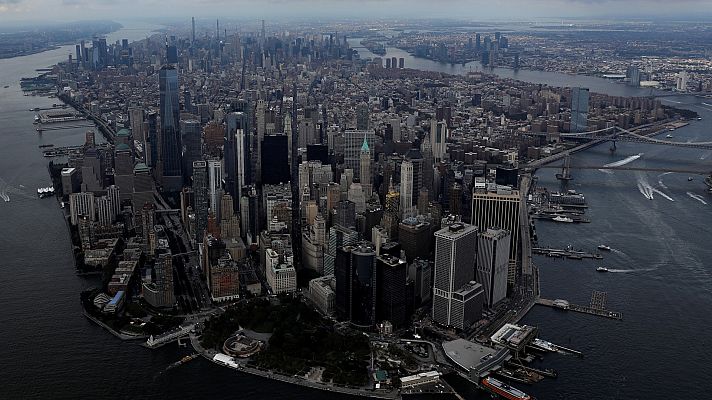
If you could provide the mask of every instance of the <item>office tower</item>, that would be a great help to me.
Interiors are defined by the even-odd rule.
[[[134,168],[134,181],[133,202],[134,210],[139,210],[147,203],[153,204],[154,200],[153,191],[153,179],[149,168],[143,163],[138,163]]]
[[[638,67],[634,65],[632,65],[627,68],[626,75],[627,79],[628,77],[628,85],[636,87],[640,86],[640,71]]]
[[[334,273],[336,253],[338,248],[345,246],[350,246],[356,244],[358,240],[358,232],[340,225],[334,225],[329,230],[329,235],[328,246],[324,255],[324,275],[330,275]]]
[[[574,87],[572,90],[571,111],[571,119],[570,130],[575,133],[586,132],[587,128],[587,117],[589,105],[589,90],[585,88]]]
[[[168,251],[158,255],[153,270],[155,278],[153,283],[144,283],[143,288],[144,299],[151,305],[158,308],[164,308],[173,307],[175,302],[173,282],[172,254]]]
[[[448,201],[449,199],[448,209],[451,214],[458,215],[463,215],[461,208],[462,204],[462,187],[459,183],[455,182],[449,187]]]
[[[391,67],[391,60],[390,58],[386,58],[385,61],[385,67],[386,69],[390,69]]]
[[[222,166],[219,159],[207,159],[208,183],[208,188],[209,208],[219,219],[223,219],[223,209],[219,207],[222,195]],[[229,216],[233,214],[235,210],[229,210],[226,215]],[[232,206],[232,201],[230,203]],[[231,201],[232,197],[230,197]]]
[[[687,91],[688,79],[687,73],[686,71],[682,71],[677,74],[676,79],[676,90],[679,91]]]
[[[344,139],[344,163],[345,169],[351,169],[360,179],[360,161],[364,140],[370,150],[375,148],[375,132],[371,130],[362,131],[356,130],[346,130],[343,135]]]
[[[90,221],[94,221],[96,215],[94,194],[90,192],[82,192],[80,193],[73,193],[69,195],[70,219],[72,225],[77,225],[81,216],[87,217]]]
[[[132,151],[128,145],[123,143],[116,145],[115,149],[114,164],[115,162],[114,175],[114,182],[121,190],[122,200],[131,198],[134,188],[134,175],[133,177],[134,164]]]
[[[428,259],[430,254],[430,248],[431,226],[429,222],[412,217],[404,220],[399,224],[399,229],[398,240],[404,250],[407,262],[411,263],[415,258]]]
[[[355,227],[356,209],[356,205],[353,201],[347,200],[342,200],[337,203],[335,210],[335,214],[333,219],[333,223],[340,225],[344,227],[353,228]]]
[[[415,308],[416,308],[423,304],[428,302],[432,297],[432,263],[425,259],[420,259],[416,259],[409,265],[408,274],[409,279],[414,282],[414,292],[413,290]]]
[[[194,196],[194,208],[196,216],[196,227],[195,238],[196,242],[202,241],[203,235],[208,223],[209,198],[208,191],[208,169],[206,161],[195,161],[193,164],[193,181],[192,185]]]
[[[403,219],[413,215],[412,209],[413,201],[413,164],[409,161],[405,160],[401,164],[400,203],[400,208]]]
[[[84,160],[82,166],[82,191],[87,192],[101,192],[103,188],[103,184],[105,176],[104,159],[103,153],[93,146],[85,149]]]
[[[356,129],[362,131],[368,130],[370,123],[370,112],[369,105],[364,102],[357,104],[356,111]]]
[[[482,284],[484,292],[484,303],[490,308],[506,297],[507,291],[508,261],[509,254],[510,234],[507,230],[499,229],[487,229],[487,231],[480,233],[478,237],[477,266],[477,282]]]
[[[240,200],[240,210],[241,234],[246,239],[246,243],[248,246],[257,242],[258,235],[260,230],[259,219],[259,200],[255,187],[251,185],[246,187]]]
[[[430,150],[432,154],[434,162],[440,162],[444,160],[447,152],[446,142],[448,135],[448,129],[445,121],[441,121],[431,120],[430,141]]]
[[[179,191],[182,186],[181,153],[182,148],[179,127],[179,119],[180,115],[178,89],[178,77],[177,70],[172,65],[164,65],[159,72],[160,110],[160,138],[161,150],[160,154],[161,182],[164,191]]]
[[[192,30],[191,31],[191,43],[192,45],[195,41],[195,19],[193,16],[191,19]]]
[[[184,163],[184,172],[186,182],[192,175],[192,168],[193,162],[202,159],[201,125],[199,121],[194,119],[180,120],[180,130],[182,138],[183,150],[182,158]]]
[[[377,293],[376,298],[377,322],[388,321],[392,323],[393,327],[398,328],[407,324],[408,318],[409,303],[412,304],[412,300],[408,298],[406,287],[408,276],[408,267],[405,261],[395,256],[383,254],[376,258],[376,285]]]
[[[395,191],[391,182],[390,186],[385,198],[385,206],[383,220],[381,224],[386,230],[390,238],[394,240],[397,239],[398,229],[398,224],[400,220],[400,215],[399,211],[400,205],[400,193]]]
[[[298,149],[297,145],[299,141],[299,134],[297,130],[297,102],[298,96],[296,82],[293,86],[293,97],[294,101],[292,102],[291,125],[293,139],[291,145],[292,153],[292,157],[290,161],[290,173],[292,178],[290,184],[292,199],[292,214],[291,229],[292,241],[294,248],[295,267],[301,268],[301,259],[302,243],[301,245],[302,234],[300,212],[300,191],[298,179]]]
[[[402,57],[398,59],[398,67],[399,69],[403,69],[404,67],[404,58]]]
[[[495,227],[510,231],[509,262],[508,282],[510,286],[514,284],[516,276],[516,268],[519,244],[520,226],[520,214],[521,200],[519,192],[515,190],[510,190],[505,188],[495,192],[489,191],[484,192],[476,190],[473,192],[471,218],[471,224],[478,226],[483,230]]]
[[[114,217],[121,212],[121,193],[119,189],[116,185],[112,185],[107,188],[107,196],[113,208],[113,213]],[[131,199],[131,192],[129,195],[129,199]]]
[[[81,49],[80,45],[78,43],[76,46],[75,44],[76,61],[77,65],[80,65],[82,60]]]
[[[363,189],[366,199],[370,198],[372,191],[371,162],[371,155],[368,143],[365,137],[361,148],[360,160],[359,165],[359,174],[361,185]]]
[[[210,276],[209,280],[210,286],[210,292],[212,300],[217,302],[233,300],[239,298],[239,291],[240,287],[238,266],[235,261],[227,257],[221,257],[216,265],[211,265],[209,270]]]
[[[391,57],[391,68],[396,69],[398,66],[398,61],[397,57]]]
[[[516,70],[520,68],[520,55],[518,52],[513,54],[513,68]]]
[[[336,282],[336,305],[338,315],[343,319],[349,321],[354,325],[366,329],[374,328],[376,321],[376,292],[377,288],[376,275],[376,257],[374,245],[369,242],[360,242],[353,246],[347,246],[337,249],[335,272]]]
[[[145,142],[144,125],[144,112],[142,108],[136,107],[132,107],[128,109],[131,137],[135,140],[137,140],[143,143]]]
[[[461,297],[456,297],[456,292],[464,288],[467,293],[470,291],[465,286],[474,279],[475,273],[476,248],[477,240],[477,227],[458,222],[454,222],[435,233],[436,242],[435,249],[434,283],[432,316],[434,321],[442,325],[461,329],[465,328],[465,321],[468,321],[475,316],[463,316],[453,312],[453,302]]]
[[[101,196],[96,199],[96,209],[97,209],[99,225],[103,227],[109,227],[113,224],[115,217],[113,205],[107,196]]]
[[[275,184],[286,183],[290,181],[290,166],[288,162],[288,143],[287,136],[283,134],[265,135],[262,144],[262,154],[263,154],[261,171],[263,184]]]
[[[144,129],[145,133],[144,150],[144,157],[146,165],[153,168],[157,167],[159,156],[158,127],[158,116],[156,112],[149,112],[146,117]]]
[[[249,133],[248,129],[249,125],[247,113],[242,112],[235,112],[228,114],[227,131],[225,143],[225,171],[226,191],[231,194],[234,198],[241,198],[243,195],[243,187],[251,183],[250,178],[251,174]]]

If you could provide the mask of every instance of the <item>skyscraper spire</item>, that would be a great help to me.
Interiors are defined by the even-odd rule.
[[[362,152],[370,152],[370,151],[367,140],[367,136],[368,135],[364,134],[364,138],[363,143],[361,149]]]

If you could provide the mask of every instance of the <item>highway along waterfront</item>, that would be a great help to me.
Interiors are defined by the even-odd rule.
[[[557,224],[546,221],[537,222],[538,239],[551,245],[591,248],[604,243],[614,248],[600,263],[611,268],[613,273],[597,273],[593,264],[535,257],[541,275],[542,297],[586,304],[593,289],[608,292],[608,307],[626,315],[623,322],[536,306],[522,322],[538,326],[544,339],[584,352],[585,359],[554,355],[546,358],[546,367],[560,370],[559,379],[546,381],[526,390],[542,399],[641,398],[693,398],[711,390],[706,371],[711,352],[705,341],[710,328],[709,311],[712,307],[712,275],[709,270],[712,201],[699,178],[689,182],[683,175],[616,171],[611,173],[575,170],[571,186],[587,195],[591,223],[583,225]],[[116,338],[83,317],[78,293],[97,284],[94,279],[74,275],[70,242],[59,205],[53,199],[37,200],[35,188],[48,186],[47,162],[38,146],[45,144],[64,146],[82,144],[85,128],[58,130],[38,135],[32,124],[33,114],[29,109],[50,107],[57,99],[23,96],[19,88],[19,79],[66,58],[71,49],[66,47],[25,57],[0,60],[0,88],[0,113],[0,190],[10,201],[0,201],[0,266],[5,277],[0,283],[0,335],[12,338],[3,354],[5,366],[0,373],[1,398],[43,399],[47,398],[236,399],[320,399],[351,398],[243,374],[199,358],[179,368],[158,374],[191,352],[171,344],[154,351]],[[575,155],[571,163],[602,165],[644,152],[632,165],[663,166],[712,160],[712,152],[621,142],[613,155],[605,144]],[[563,86],[579,85],[617,95],[643,95],[642,91],[595,78],[529,71],[510,72],[512,78]],[[711,140],[709,130],[712,113],[702,100],[691,97],[667,98],[668,105],[689,107],[705,118],[675,132],[679,140]],[[112,41],[120,38],[141,39],[156,26],[128,27],[109,36]],[[408,58],[405,67],[449,71],[450,65]],[[555,170],[540,171],[538,185],[556,189]],[[470,384],[456,386],[465,398],[478,398]]]

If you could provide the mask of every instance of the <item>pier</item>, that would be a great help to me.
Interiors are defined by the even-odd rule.
[[[531,249],[534,254],[538,254],[545,255],[549,257],[565,258],[574,259],[594,259],[598,260],[603,259],[602,255],[598,253],[592,253],[583,251],[579,251],[568,249],[545,248],[541,247],[535,247]]]
[[[594,291],[592,297],[590,306],[584,306],[573,304],[565,300],[560,299],[554,300],[540,298],[536,300],[536,304],[568,311],[572,311],[592,315],[618,320],[622,320],[622,313],[605,309],[606,296],[605,292]]]
[[[194,328],[195,324],[191,324],[186,326],[182,326],[158,336],[150,336],[149,338],[143,345],[148,348],[153,349],[160,347],[164,345],[180,339],[181,338],[189,335],[190,331]]]

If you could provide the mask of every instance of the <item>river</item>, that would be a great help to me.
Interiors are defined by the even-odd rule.
[[[709,272],[712,200],[698,179],[688,183],[686,176],[591,171],[575,173],[574,187],[588,195],[592,224],[578,226],[537,224],[541,243],[591,248],[603,242],[615,249],[602,263],[616,269],[635,271],[601,274],[594,271],[597,264],[583,261],[554,261],[536,258],[541,271],[542,296],[586,304],[592,289],[608,291],[609,308],[624,312],[624,321],[612,321],[535,307],[523,322],[538,326],[544,339],[585,352],[585,359],[562,356],[547,356],[544,365],[560,370],[559,379],[524,388],[541,399],[640,398],[689,398],[712,389],[706,375],[706,361],[711,358],[709,342],[712,277]],[[0,282],[0,336],[7,338],[0,375],[0,399],[75,399],[79,398],[150,399],[210,398],[215,399],[334,399],[335,395],[235,372],[200,359],[165,373],[160,372],[189,351],[172,346],[152,351],[131,342],[122,342],[87,320],[80,311],[79,292],[97,284],[96,280],[74,275],[69,237],[56,201],[36,199],[35,188],[48,185],[47,162],[37,145],[43,144],[67,145],[83,143],[84,129],[51,131],[39,136],[34,130],[30,108],[50,106],[56,99],[22,95],[18,79],[66,58],[73,46],[22,57],[0,60],[0,193],[9,196],[10,202],[0,201],[0,270],[4,277]],[[653,166],[667,162],[708,161],[712,158],[712,152],[620,143],[614,156],[603,146],[575,155],[573,163],[613,162],[638,153],[645,154],[634,163]],[[683,97],[668,100],[686,103],[706,118],[674,133],[681,140],[709,139],[710,108],[695,98]],[[542,73],[558,85],[586,85],[596,92],[608,88],[610,94],[634,89],[569,75]],[[122,38],[138,40],[158,27],[125,24],[127,29],[110,35],[111,41]],[[432,61],[406,59],[408,68],[437,68]],[[644,181],[675,201],[654,192],[652,201],[643,196]],[[540,184],[554,188],[553,171],[540,175]],[[475,396],[470,388],[463,387],[467,399]],[[527,79],[533,79],[539,72],[526,72]]]

